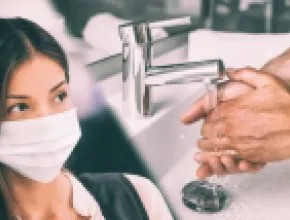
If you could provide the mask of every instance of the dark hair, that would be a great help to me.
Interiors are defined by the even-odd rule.
[[[66,81],[69,81],[68,64],[66,56],[63,50],[57,41],[45,30],[35,23],[25,19],[17,17],[18,18],[0,18],[0,86],[1,104],[0,108],[2,117],[4,113],[5,98],[11,75],[15,70],[17,68],[26,61],[32,59],[35,54],[39,53],[47,56],[59,64],[65,72]],[[0,219],[8,219],[9,214],[5,200],[0,189]]]

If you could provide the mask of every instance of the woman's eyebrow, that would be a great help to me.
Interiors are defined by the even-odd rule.
[[[55,91],[56,90],[64,84],[66,83],[66,80],[64,80],[62,81],[55,86],[50,89],[50,93]]]
[[[6,96],[6,99],[29,99],[30,97],[31,96],[23,95],[18,95],[10,94]],[[55,91],[56,90],[64,84],[66,83],[66,80],[64,80],[58,83],[58,84],[51,88],[49,92],[50,92],[50,93]]]
[[[24,95],[16,95],[10,94],[12,95],[8,95],[7,94],[6,99],[28,99],[31,97]]]

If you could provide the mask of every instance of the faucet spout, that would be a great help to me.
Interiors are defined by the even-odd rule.
[[[190,17],[186,17],[184,18],[154,22],[134,22],[120,26],[120,36],[123,42],[123,50],[122,54],[123,70],[122,74],[123,88],[123,110],[124,114],[130,117],[138,117],[149,116],[151,113],[151,87],[172,84],[180,84],[200,82],[215,84],[224,79],[223,75],[224,71],[224,66],[222,61],[218,59],[212,60],[205,60],[197,62],[188,62],[179,64],[175,64],[163,66],[152,66],[152,62],[153,46],[151,29],[158,27],[181,25],[190,23]]]
[[[149,69],[144,82],[146,86],[159,86],[173,84],[183,84],[199,82],[203,82],[210,79],[215,80],[222,79],[222,74],[224,71],[224,66],[222,61],[217,59],[218,60],[205,60],[197,62],[192,62],[186,63],[152,67]]]

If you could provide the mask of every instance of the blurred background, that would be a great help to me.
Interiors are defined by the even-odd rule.
[[[72,0],[68,1],[64,0],[51,0],[57,8],[66,18],[66,23],[75,36],[82,36],[82,32],[86,24],[91,17],[101,13],[108,12],[122,19],[135,20],[145,19],[150,20],[162,19],[170,17],[175,17],[185,15],[189,15],[195,18],[196,22],[200,22],[210,14],[210,5],[213,4],[212,17],[213,15],[213,23],[212,28],[220,30],[230,30],[250,32],[261,32],[265,31],[263,25],[267,17],[273,17],[274,28],[273,32],[285,32],[289,31],[290,11],[290,0],[225,0],[140,0]],[[272,8],[267,9],[269,3],[272,4]]]
[[[61,44],[68,54],[71,70],[73,99],[79,111],[83,135],[78,147],[74,152],[67,165],[74,173],[89,172],[123,172],[139,174],[151,178],[150,173],[134,149],[134,144],[123,129],[106,101],[106,94],[102,89],[98,82],[102,79],[106,78],[117,72],[121,72],[121,44],[118,34],[118,25],[128,21],[137,20],[157,20],[190,15],[194,22],[190,26],[161,29],[154,34],[156,40],[162,43],[162,39],[166,39],[170,36],[180,33],[186,33],[197,28],[206,28],[223,31],[255,33],[286,33],[290,31],[290,0],[265,1],[259,0],[168,0],[24,0],[0,0],[1,4],[0,11],[0,17],[9,17],[20,16],[35,21],[52,34]],[[182,38],[178,43],[173,43],[170,47],[176,47],[180,44],[185,43],[186,39]],[[157,51],[164,54],[168,48],[160,47]]]

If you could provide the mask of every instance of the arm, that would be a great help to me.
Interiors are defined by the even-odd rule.
[[[124,176],[132,183],[132,184],[135,188],[141,200],[148,215],[149,219],[156,220],[168,220],[173,219],[173,218],[166,204],[166,203],[157,187],[148,179],[146,178],[134,175],[128,175],[128,174]]]
[[[287,50],[277,57],[274,58],[267,62],[261,69],[263,71],[276,76],[282,80],[282,81],[286,82],[289,87],[290,85],[290,76],[289,72],[290,68],[290,48],[287,49]]]

